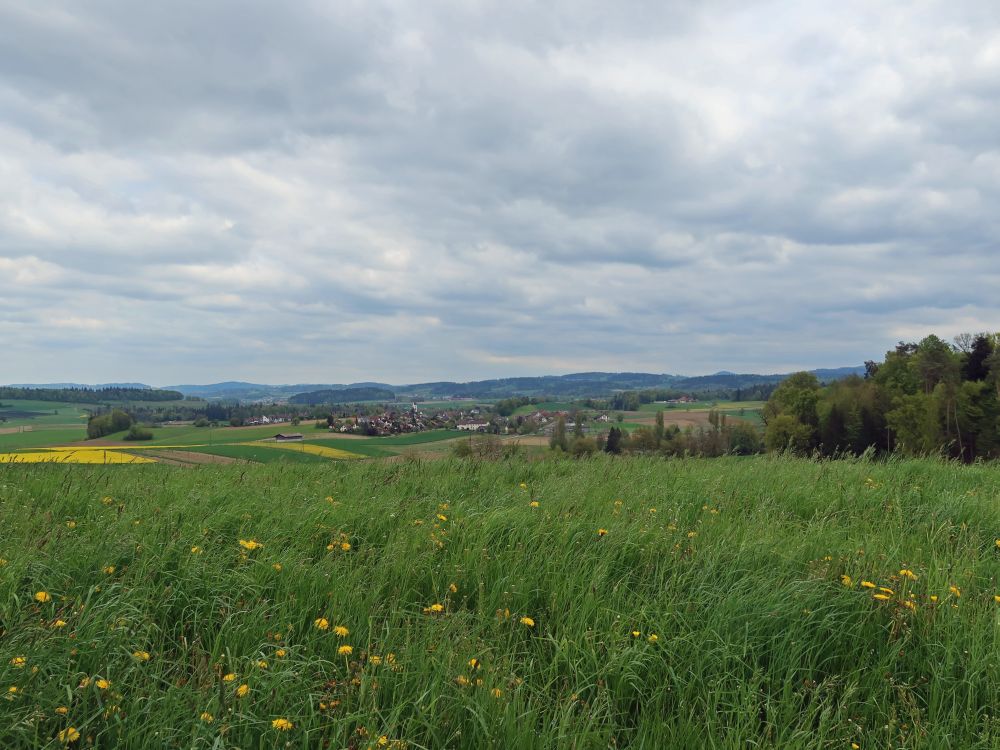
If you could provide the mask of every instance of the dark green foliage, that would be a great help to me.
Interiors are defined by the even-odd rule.
[[[132,417],[127,413],[119,409],[114,409],[110,412],[102,415],[91,417],[88,422],[87,429],[87,435],[88,439],[93,439],[98,438],[128,429],[133,423]]]
[[[178,401],[184,399],[183,393],[167,390],[135,388],[111,387],[97,389],[81,388],[27,388],[0,386],[0,398],[72,403],[103,404],[125,402]]]
[[[152,440],[155,434],[149,429],[133,423],[126,434],[123,439],[126,441],[141,441]]]

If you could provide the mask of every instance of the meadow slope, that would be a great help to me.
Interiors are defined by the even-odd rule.
[[[702,460],[611,458],[484,463],[459,460],[179,467],[0,465],[0,747],[240,747],[893,748],[1000,747],[1000,468],[923,461],[825,462],[764,456]]]

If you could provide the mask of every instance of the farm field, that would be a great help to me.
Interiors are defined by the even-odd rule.
[[[762,401],[697,401],[692,403],[682,404],[648,403],[641,405],[639,410],[643,412],[655,412],[663,410],[667,413],[686,411],[705,411],[713,409],[726,412],[744,410],[748,411],[762,409],[766,402]]]
[[[190,747],[571,747],[992,748],[1000,744],[998,644],[1000,629],[1000,467],[917,460],[816,462],[777,456],[696,460],[597,457],[592,460],[425,461],[178,467],[0,466],[0,686],[4,689],[0,748],[80,746],[141,748],[150,744]]]

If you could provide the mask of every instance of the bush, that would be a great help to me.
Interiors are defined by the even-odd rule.
[[[207,418],[201,417],[194,421],[193,425],[200,428],[209,426],[209,422]]]
[[[133,424],[126,435],[124,436],[124,440],[129,441],[141,441],[153,439],[154,435],[150,429],[142,427],[137,424]]]
[[[119,409],[113,409],[110,413],[98,416],[91,417],[87,426],[87,435],[88,439],[93,439],[103,437],[107,435],[127,429],[133,424],[133,420],[131,416],[125,412]]]

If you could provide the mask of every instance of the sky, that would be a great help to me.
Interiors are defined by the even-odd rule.
[[[784,0],[618,0],[464,0],[235,1],[0,0],[0,382],[135,381],[163,385],[236,379],[275,383],[420,382],[603,370],[701,374],[717,371],[770,372],[851,365],[882,356],[896,341],[1000,329],[1000,8],[996,0]]]

